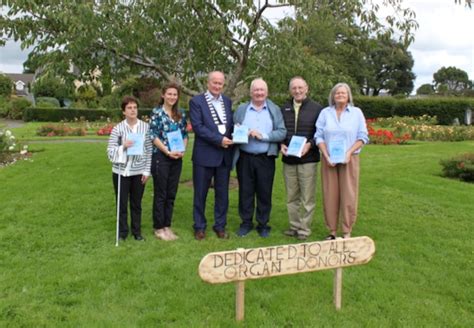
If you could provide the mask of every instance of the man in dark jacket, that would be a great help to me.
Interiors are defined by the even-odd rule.
[[[315,187],[316,189],[317,164],[320,160],[320,154],[313,138],[316,129],[315,124],[321,110],[322,106],[307,97],[308,90],[308,86],[305,80],[298,76],[291,79],[289,85],[289,90],[292,97],[286,104],[281,107],[285,125],[287,130],[287,135],[281,146],[283,166],[283,172],[285,180],[287,199],[287,207],[289,218],[289,229],[284,232],[285,235],[295,237],[301,240],[306,240],[311,233],[311,224],[315,207]],[[305,144],[300,157],[288,155],[288,146],[293,136],[301,136],[306,138],[306,144]]]

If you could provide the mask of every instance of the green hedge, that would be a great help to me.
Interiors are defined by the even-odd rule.
[[[92,109],[82,109],[60,108],[42,108],[28,107],[23,112],[23,121],[39,121],[58,122],[64,120],[70,121],[82,118],[89,121],[95,121],[107,118],[114,120],[119,120],[122,116],[121,110]],[[139,109],[139,118],[146,115],[149,116],[151,112],[151,109]]]
[[[454,119],[458,118],[461,123],[464,122],[465,109],[469,108],[474,110],[474,98],[440,98],[436,97],[428,98],[404,99],[396,99],[392,97],[371,97],[357,96],[354,99],[354,104],[362,109],[366,118],[371,118],[397,116],[420,116],[426,114],[432,116],[437,116],[439,124],[448,125],[452,124]]]

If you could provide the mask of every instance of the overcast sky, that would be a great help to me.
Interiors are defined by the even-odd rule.
[[[404,4],[416,12],[419,27],[415,35],[415,41],[409,48],[415,60],[414,71],[417,77],[415,84],[415,89],[425,83],[432,83],[433,73],[443,66],[454,66],[467,72],[471,80],[474,80],[474,8],[470,10],[462,5],[455,5],[453,0],[405,0]],[[5,47],[0,48],[0,72],[9,73],[22,73],[22,63],[27,59],[28,51],[22,51],[17,43],[8,42]],[[267,14],[272,20],[281,14],[274,11]]]

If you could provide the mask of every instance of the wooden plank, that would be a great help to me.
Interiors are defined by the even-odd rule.
[[[245,281],[237,281],[236,284],[236,321],[241,321],[244,319],[245,307]]]
[[[370,261],[375,252],[375,244],[371,238],[365,236],[345,239],[341,238],[329,241],[322,241],[248,249],[209,253],[201,261],[199,267],[199,276],[205,281],[213,284],[264,278],[268,277],[339,268],[364,264]]]

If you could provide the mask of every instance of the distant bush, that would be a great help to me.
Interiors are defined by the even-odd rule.
[[[13,87],[13,83],[9,77],[3,74],[0,74],[0,96],[7,97],[9,97],[12,93]]]
[[[441,160],[440,163],[443,167],[443,175],[447,177],[453,178],[457,178],[467,182],[474,182],[474,153],[467,153],[445,160]]]
[[[8,100],[8,99],[2,96],[0,96],[0,117],[6,117],[8,112],[9,107]]]
[[[8,103],[8,108],[7,117],[11,119],[22,119],[23,115],[24,109],[30,106],[31,106],[31,102],[25,98],[21,97],[17,97],[19,98],[13,98],[11,99],[9,105]]]
[[[99,103],[99,107],[102,108],[108,109],[112,109],[116,110],[119,109],[121,104],[120,97],[117,96],[113,94],[109,95],[102,97]]]
[[[64,123],[62,124],[52,124],[44,125],[38,128],[37,131],[37,135],[40,136],[85,136],[86,134],[86,130],[84,127],[80,127],[74,128]]]
[[[36,100],[36,107],[44,107],[48,108],[57,107],[61,107],[60,104],[59,100],[53,97],[37,97]]]
[[[361,108],[366,118],[377,118],[395,116],[417,116],[428,115],[437,117],[439,124],[446,125],[450,125],[456,117],[462,123],[467,108],[474,109],[474,99],[470,98],[442,98],[438,97],[414,99],[396,99],[392,97],[375,97],[357,96],[354,100],[355,105]]]

